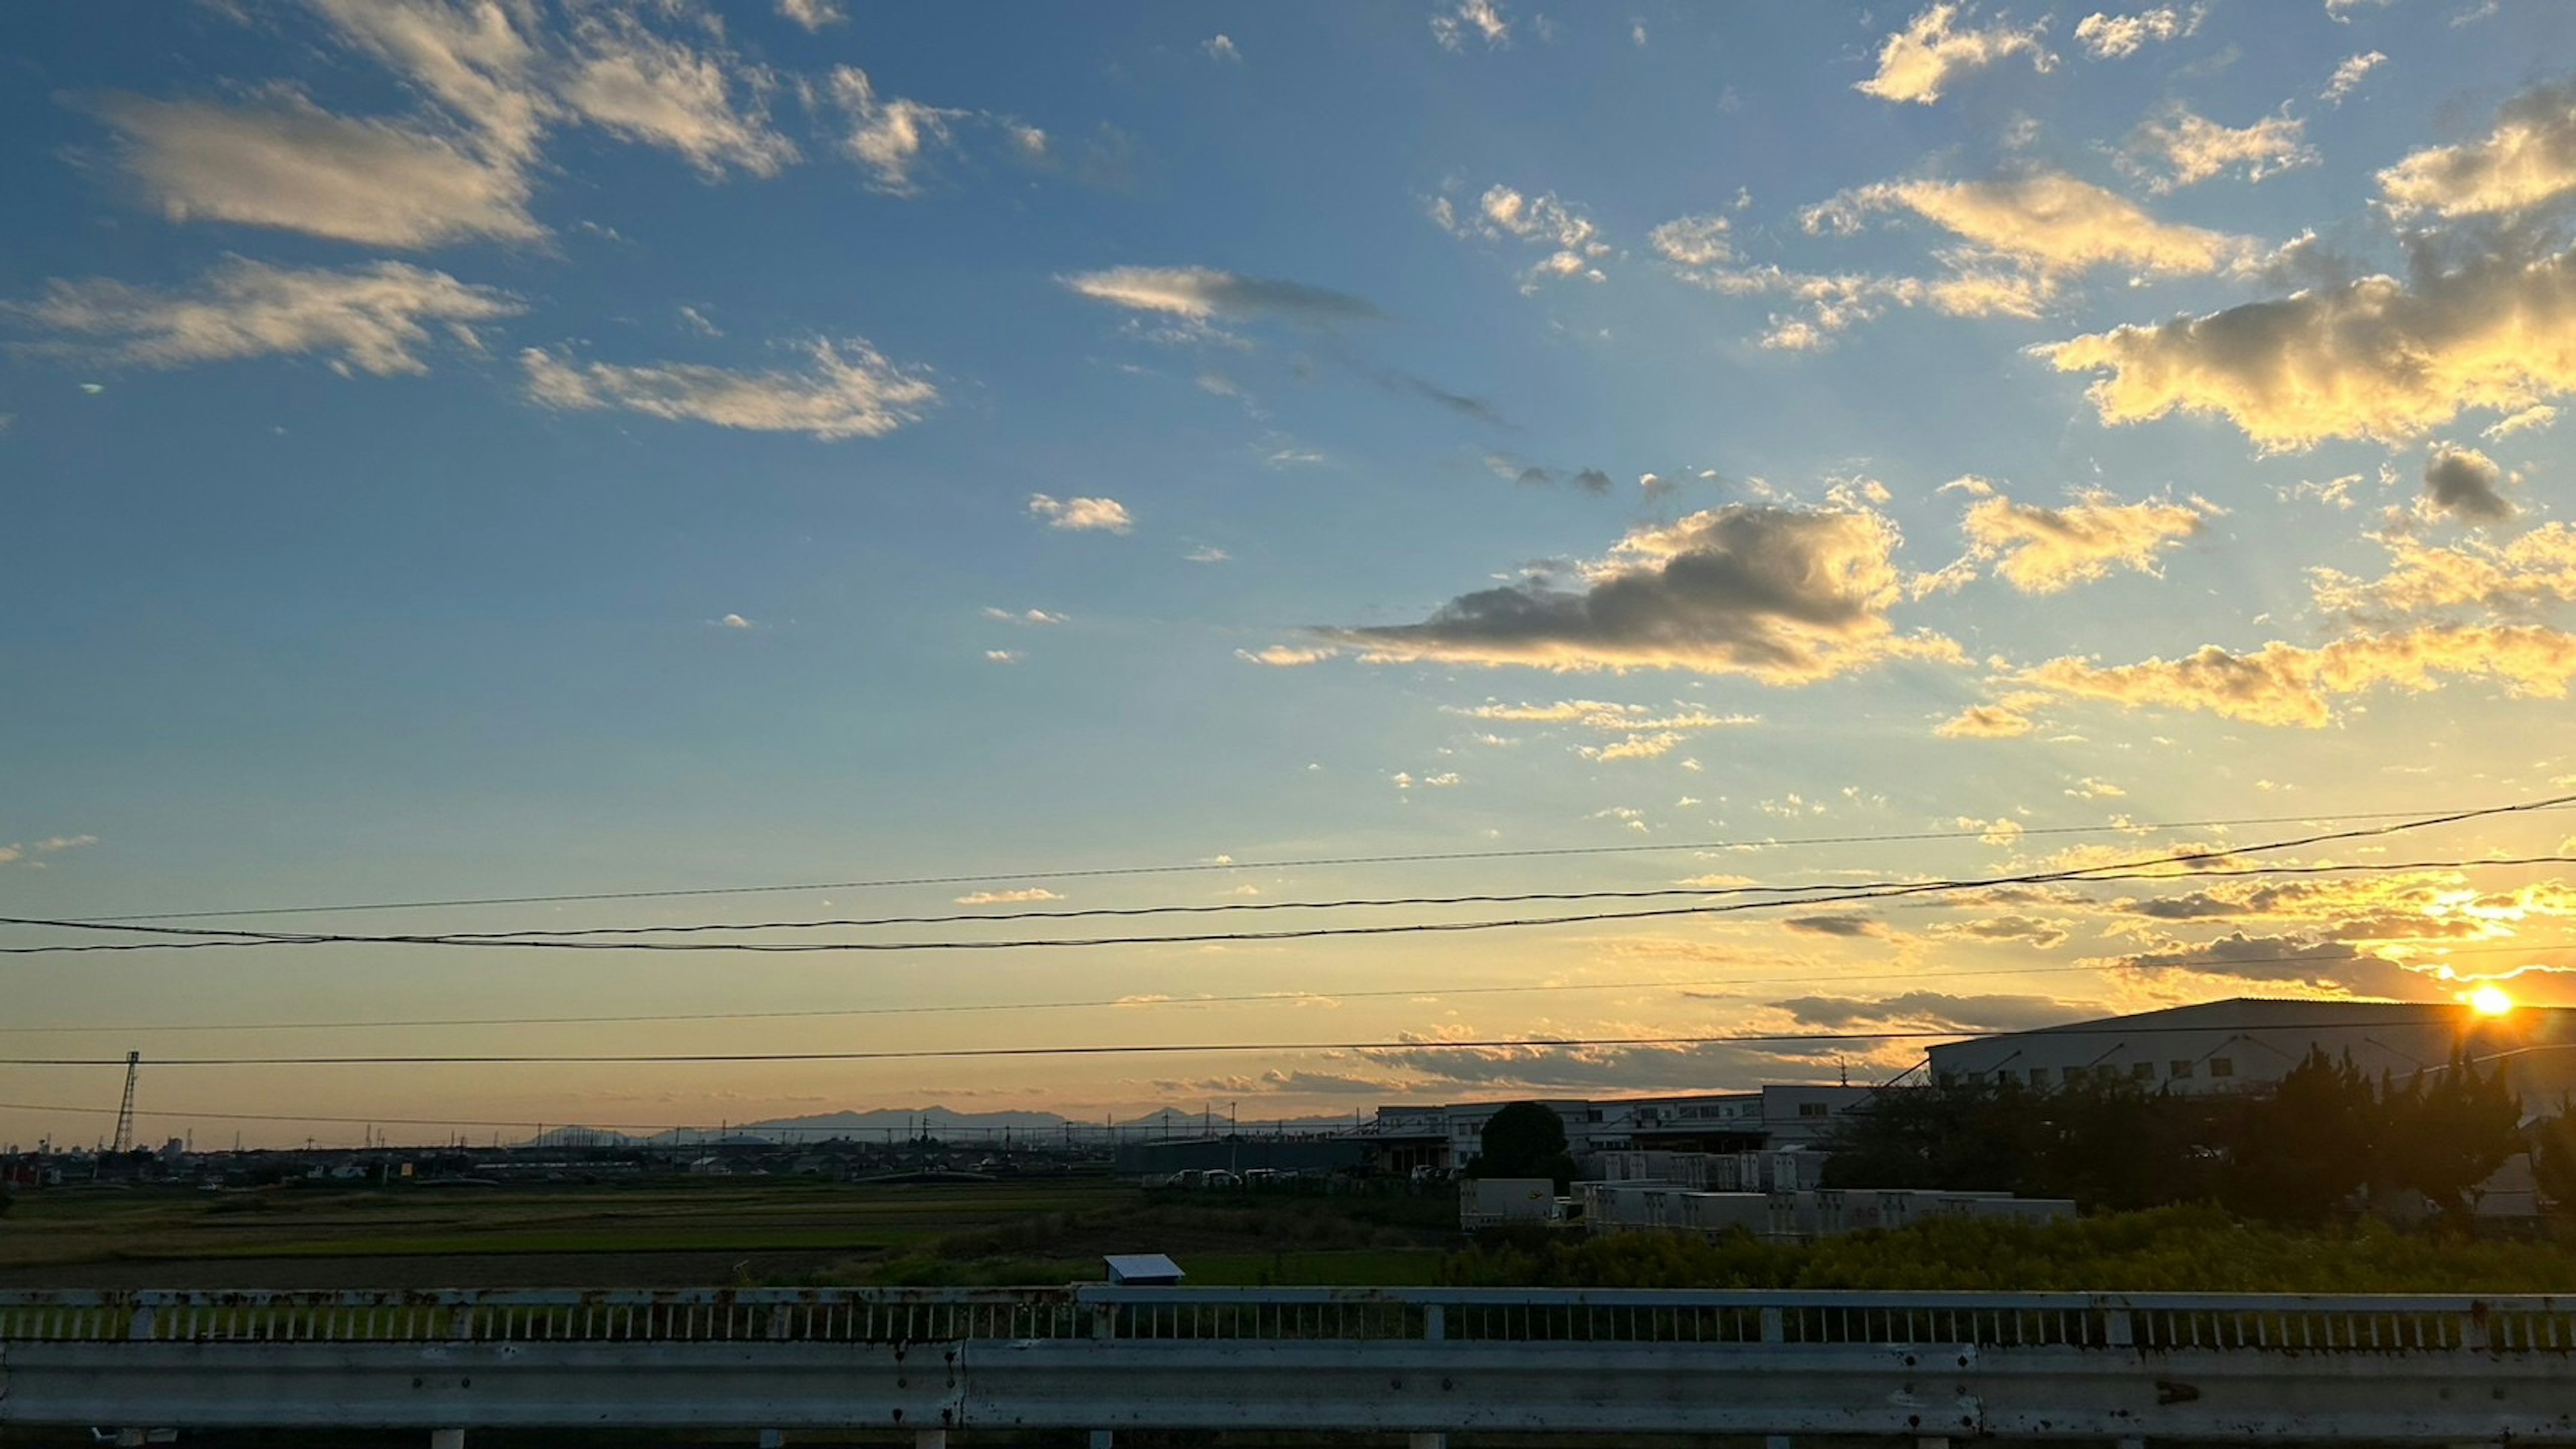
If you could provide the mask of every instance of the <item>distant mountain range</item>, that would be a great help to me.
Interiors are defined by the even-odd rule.
[[[548,1129],[531,1142],[539,1146],[768,1144],[823,1141],[835,1138],[898,1140],[918,1135],[980,1139],[1025,1135],[1041,1138],[1070,1134],[1091,1139],[1112,1126],[1123,1132],[1168,1129],[1176,1133],[1189,1132],[1206,1122],[1222,1129],[1226,1119],[1199,1110],[1163,1109],[1111,1121],[1079,1121],[1048,1111],[963,1112],[932,1104],[917,1108],[836,1112],[668,1131],[645,1137],[576,1125]],[[1351,1116],[1236,1119],[1241,1131],[1326,1131],[1354,1125]]]

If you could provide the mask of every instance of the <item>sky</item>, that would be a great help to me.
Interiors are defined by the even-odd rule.
[[[2063,880],[1803,905],[1777,894],[1301,909],[1301,902],[1990,880],[2249,846],[2575,792],[2576,564],[2558,422],[2576,372],[2576,14],[2539,0],[2227,0],[2152,6],[1522,4],[1021,6],[1002,23],[848,0],[107,0],[0,11],[0,562],[0,913],[40,921],[228,910],[174,926],[375,936],[1247,905],[1271,910],[764,931],[669,941],[988,943],[1693,909],[1505,930],[996,949],[741,952],[324,942],[202,947],[108,931],[0,926],[7,945],[132,944],[0,963],[0,1057],[144,1061],[144,1135],[353,1140],[350,1122],[687,1124],[928,1103],[1103,1118],[1192,1103],[1257,1121],[1462,1098],[1722,1089],[1901,1072],[1925,1038],[1551,1048],[1525,1039],[1995,1030],[2241,994],[2452,1000],[2489,978],[2527,1002],[2576,1002],[2576,891],[2563,864],[2474,861],[2576,853],[2576,817],[2550,810],[2204,860],[2148,880]],[[1251,1050],[776,1062],[180,1065],[192,1057],[817,1053],[1216,1043]],[[0,1143],[104,1135],[122,1067],[0,1064]],[[585,894],[628,898],[269,915],[274,909]]]

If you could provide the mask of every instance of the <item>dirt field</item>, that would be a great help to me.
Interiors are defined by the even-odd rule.
[[[221,1194],[182,1189],[76,1189],[26,1193],[0,1221],[0,1288],[323,1289],[327,1288],[656,1287],[887,1282],[1063,1282],[1099,1276],[1101,1253],[1171,1252],[1206,1283],[1425,1281],[1449,1235],[1447,1201],[1158,1197],[1098,1177],[971,1184],[881,1185],[735,1179],[729,1181],[348,1190],[306,1184]]]
[[[1047,1183],[878,1187],[789,1182],[344,1191],[300,1186],[232,1193],[179,1190],[63,1190],[26,1194],[0,1223],[0,1287],[269,1287],[678,1286],[809,1279],[839,1270],[846,1276],[872,1259],[923,1249],[953,1234],[1005,1225],[1039,1212],[1116,1207],[1136,1200],[1135,1190],[1094,1180]]]

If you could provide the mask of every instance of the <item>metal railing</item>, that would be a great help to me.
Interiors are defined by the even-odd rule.
[[[2172,1350],[2576,1352],[2576,1297],[2013,1294],[1452,1289],[1207,1289],[1080,1286],[1054,1289],[924,1289],[343,1292],[0,1292],[0,1342],[699,1342],[764,1341],[893,1344],[1080,1339],[1284,1342],[1434,1340],[1510,1343],[1859,1344]]]

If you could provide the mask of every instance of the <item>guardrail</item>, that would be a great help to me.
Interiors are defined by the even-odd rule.
[[[0,1292],[0,1424],[891,1427],[938,1433],[989,1426],[1548,1431],[2413,1441],[2576,1438],[2576,1297],[1701,1292],[1421,1289],[1163,1289],[1089,1285],[1047,1289],[338,1292]]]
[[[2409,1350],[2576,1351],[2576,1297],[2021,1294],[1608,1290],[1276,1288],[1211,1289],[1075,1286],[1057,1289],[761,1289],[375,1292],[0,1291],[0,1342],[732,1342],[777,1341],[883,1344],[1056,1339],[1303,1341],[1447,1340],[1520,1343],[1901,1344],[2382,1351]]]

